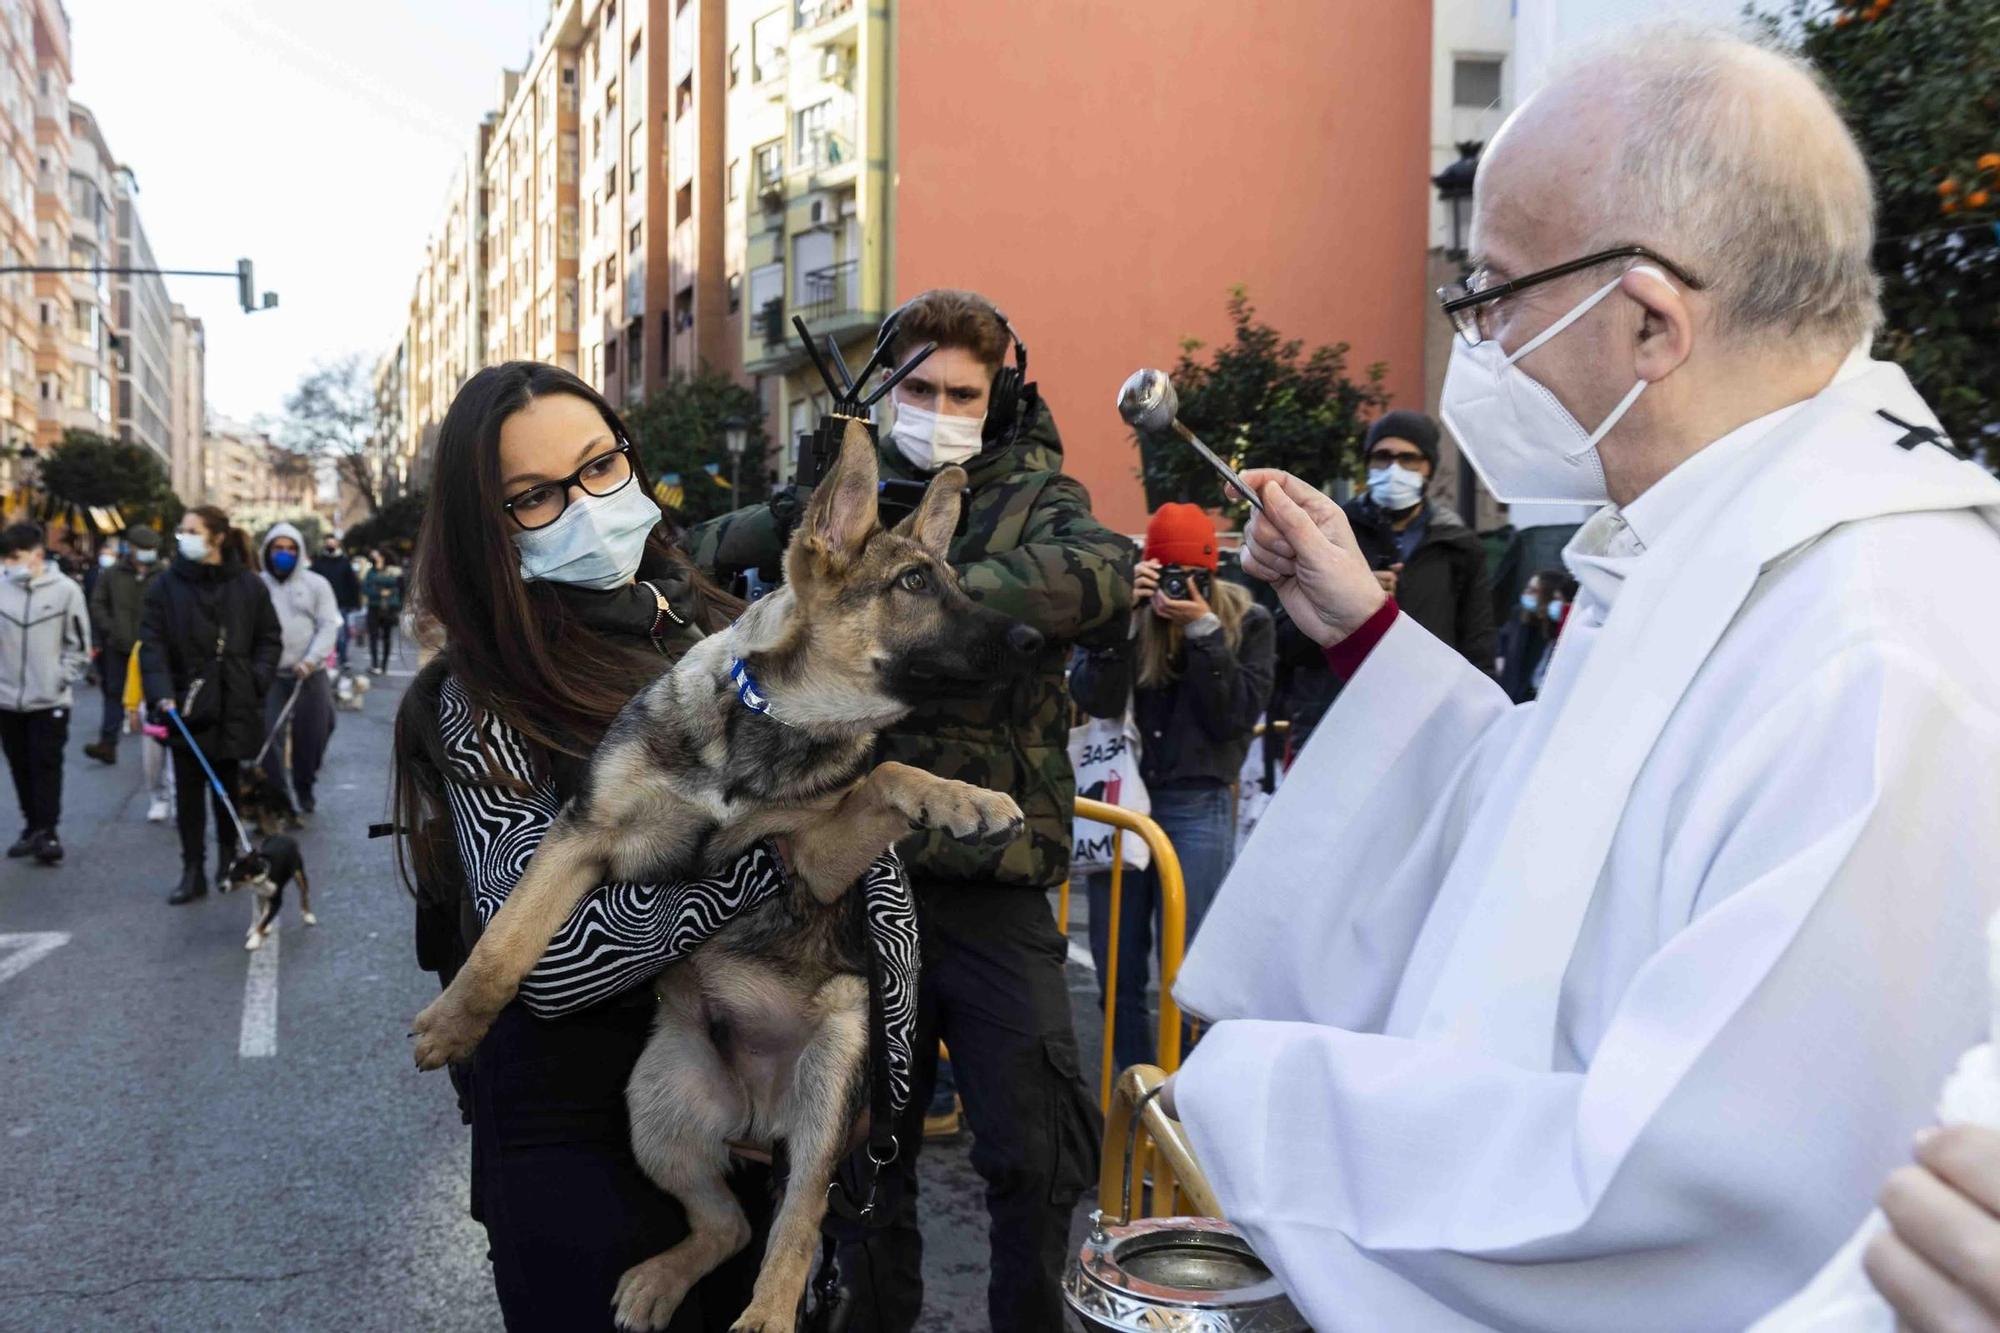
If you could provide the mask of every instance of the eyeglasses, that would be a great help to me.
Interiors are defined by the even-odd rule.
[[[1484,271],[1477,271],[1436,291],[1442,309],[1467,344],[1476,346],[1492,335],[1487,326],[1496,301],[1550,281],[1618,259],[1638,258],[1657,263],[1692,290],[1703,290],[1706,284],[1672,261],[1641,245],[1627,245],[1599,252],[1490,287],[1477,285]]]
[[[567,509],[570,489],[578,486],[588,495],[600,497],[613,494],[630,482],[634,475],[629,442],[621,440],[613,449],[593,457],[565,478],[535,485],[506,500],[502,507],[521,528],[529,530],[545,527],[559,519]]]
[[[1413,467],[1428,462],[1428,457],[1419,451],[1413,450],[1405,451],[1379,448],[1368,453],[1365,460],[1370,467],[1387,467],[1401,465],[1409,465]]]

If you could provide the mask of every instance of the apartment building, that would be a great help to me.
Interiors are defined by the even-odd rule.
[[[486,360],[490,363],[511,359],[534,359],[577,370],[578,174],[579,44],[582,31],[578,0],[556,5],[515,91],[495,123],[484,166],[492,197],[488,215]]]
[[[118,369],[114,353],[120,337],[115,325],[111,277],[100,270],[115,265],[117,257],[115,186],[116,163],[92,113],[80,103],[69,104],[71,138],[68,181],[70,227],[65,246],[55,244],[56,264],[99,272],[72,272],[59,276],[67,288],[69,319],[62,322],[58,309],[43,312],[60,326],[58,343],[67,362],[67,390],[54,413],[59,427],[115,435],[113,393]]]
[[[37,167],[36,96],[38,85],[38,10],[22,0],[0,2],[0,263],[10,267],[32,263],[37,247]],[[25,478],[32,466],[20,453],[38,440],[39,394],[36,362],[40,333],[34,278],[24,274],[0,275],[0,504],[10,516],[26,501]]]
[[[268,484],[264,474],[269,470],[271,442],[264,433],[245,423],[215,415],[207,422],[205,444],[209,465],[203,488],[204,502],[222,507],[239,526],[248,526],[247,511],[265,501]]]
[[[7,0],[11,17],[25,14],[32,27],[35,62],[34,102],[35,184],[35,264],[65,265],[69,249],[71,125],[68,91],[70,83],[69,23],[59,4],[49,0]],[[64,424],[62,416],[71,395],[67,332],[72,318],[68,275],[43,273],[34,275],[33,290],[37,320],[35,363],[38,390],[36,443],[44,448],[60,440]]]
[[[172,303],[163,278],[154,273],[113,275],[114,319],[118,335],[115,362],[117,433],[122,439],[149,447],[170,472],[172,455],[171,430]],[[137,180],[130,167],[120,166],[113,173],[116,232],[116,266],[123,268],[159,268],[139,214]]]
[[[409,341],[407,335],[376,361],[373,374],[376,426],[371,450],[379,464],[379,499],[393,499],[425,485],[426,472],[417,466],[417,435],[408,427],[413,412],[408,386]],[[367,517],[365,498],[342,491],[336,520],[344,525]]]
[[[191,316],[178,302],[169,304],[169,389],[168,421],[170,486],[186,503],[199,503],[204,494],[207,464],[205,450],[205,332],[202,320]]]

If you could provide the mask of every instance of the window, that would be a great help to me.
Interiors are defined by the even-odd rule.
[[[603,126],[601,114],[594,113],[592,119],[591,142],[591,156],[593,163],[602,157],[603,147],[602,130]]]
[[[728,53],[727,62],[727,89],[734,90],[739,84],[741,75],[741,47],[739,43],[731,47]]]
[[[619,369],[618,346],[616,338],[610,338],[604,343],[602,348],[604,373],[608,377],[616,376]],[[605,387],[608,389],[608,379]]]
[[[590,383],[601,392],[603,388],[603,344],[591,346],[589,367],[590,371]]]
[[[1461,108],[1484,109],[1498,106],[1502,96],[1502,62],[1499,58],[1455,58],[1453,66],[1453,105]]]
[[[732,202],[740,198],[742,192],[743,166],[741,158],[731,160],[728,165],[726,175],[726,200]]]
[[[570,130],[561,136],[559,148],[559,180],[563,185],[575,184],[578,178],[579,135],[575,132]]]
[[[795,132],[793,145],[794,160],[804,165],[817,165],[820,160],[820,145],[828,125],[831,113],[831,100],[819,102],[796,113],[794,117]]]
[[[755,185],[760,194],[777,184],[782,176],[784,167],[783,140],[773,140],[760,146],[754,151]]]
[[[642,239],[642,223],[634,223],[630,229],[628,240],[628,250],[635,254],[640,251]]]
[[[576,206],[564,205],[559,217],[558,258],[565,260],[574,260],[577,255],[577,236],[578,216]]]
[[[726,283],[728,306],[729,313],[734,314],[741,310],[743,281],[741,273],[732,273],[727,276]]]
[[[643,178],[645,150],[644,145],[644,127],[642,123],[633,126],[628,139],[628,170],[629,176],[628,189],[637,191]]]
[[[643,317],[634,319],[628,327],[626,335],[626,344],[628,359],[627,365],[628,391],[640,381],[643,375]]]
[[[578,285],[576,279],[566,279],[561,283],[557,329],[562,333],[574,333],[577,329],[579,296]]]
[[[776,10],[758,19],[753,23],[751,33],[751,66],[753,83],[760,84],[782,77],[786,71],[787,16],[783,10]]]
[[[674,217],[676,223],[686,222],[691,216],[692,210],[692,181],[682,185],[677,192]]]

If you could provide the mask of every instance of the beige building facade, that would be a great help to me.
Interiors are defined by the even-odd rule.
[[[201,319],[191,316],[179,303],[169,305],[169,477],[173,491],[187,503],[197,503],[206,485],[205,377],[206,361],[205,332]]]

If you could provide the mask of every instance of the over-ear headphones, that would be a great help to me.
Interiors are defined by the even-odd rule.
[[[1011,443],[1017,428],[1027,424],[1033,412],[1024,412],[1025,405],[1033,400],[1032,389],[1026,382],[1027,349],[1003,312],[981,298],[999,324],[1012,348],[1013,364],[1003,364],[995,374],[990,387],[988,408],[982,432],[982,441],[988,446]],[[875,348],[880,351],[895,338],[900,319],[908,308],[932,294],[926,291],[911,298],[894,309],[880,324]]]

